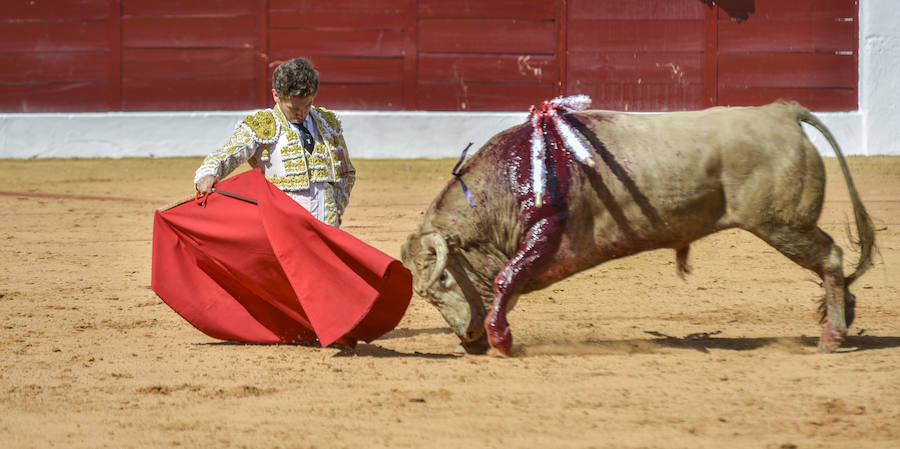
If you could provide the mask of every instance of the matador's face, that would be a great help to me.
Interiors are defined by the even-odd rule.
[[[272,91],[274,100],[281,110],[287,120],[293,123],[302,123],[307,117],[315,99],[316,94],[304,97],[288,97],[280,98],[274,89]]]

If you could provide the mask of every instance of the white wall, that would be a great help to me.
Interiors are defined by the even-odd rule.
[[[16,114],[0,114],[0,158],[140,157],[198,156],[207,154],[225,141],[236,124],[243,116],[244,112],[203,112],[181,113],[167,113]],[[528,113],[440,112],[393,112],[346,111],[339,113],[346,131],[345,136],[353,158],[426,158],[457,157],[469,142],[473,143],[473,152],[497,132],[525,121]],[[866,152],[863,135],[863,113],[818,113],[836,137],[846,155],[861,154],[900,154],[895,144],[893,153],[885,151]],[[833,155],[829,147],[816,131],[808,133],[823,155]],[[876,150],[887,150],[889,146],[881,146]]]
[[[31,114],[0,114],[0,158],[194,156],[204,155],[223,143],[244,112],[172,112],[140,113]],[[899,0],[860,0],[859,111],[817,114],[836,137],[845,155],[900,155],[900,4]],[[525,121],[527,113],[441,112],[403,112],[339,111],[345,128],[348,144],[353,158],[424,158],[457,157],[469,141],[476,150],[495,133]],[[819,133],[814,131],[808,133],[823,155],[834,155]]]
[[[864,112],[862,128],[860,132],[864,139],[864,146],[867,150],[867,154],[885,154],[900,155],[900,0],[860,0],[860,43],[859,48],[860,76],[859,80],[860,100],[860,110]]]

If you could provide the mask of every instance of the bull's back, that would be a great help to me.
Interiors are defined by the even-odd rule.
[[[567,230],[555,264],[548,277],[563,277],[607,260],[657,248],[680,248],[705,235],[730,227],[751,227],[765,220],[790,220],[815,223],[820,211],[824,177],[821,158],[806,138],[796,118],[795,105],[779,103],[757,108],[714,108],[702,111],[655,114],[629,114],[591,110],[574,116],[576,125],[600,156],[595,168],[575,171]]]

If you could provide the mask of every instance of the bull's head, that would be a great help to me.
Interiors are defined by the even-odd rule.
[[[418,233],[411,234],[402,248],[402,262],[412,272],[414,289],[418,295],[437,308],[445,320],[460,339],[462,346],[467,352],[480,354],[486,352],[489,347],[486,337],[484,326],[485,313],[491,302],[491,298],[480,295],[470,279],[468,271],[472,269],[463,257],[445,237],[436,232],[422,234]]]

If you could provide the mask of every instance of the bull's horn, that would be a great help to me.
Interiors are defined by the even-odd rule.
[[[436,257],[434,267],[430,277],[423,289],[426,290],[430,288],[439,278],[446,267],[448,254],[448,249],[446,241],[439,233],[431,233],[422,237],[423,246],[430,251],[434,252]]]

